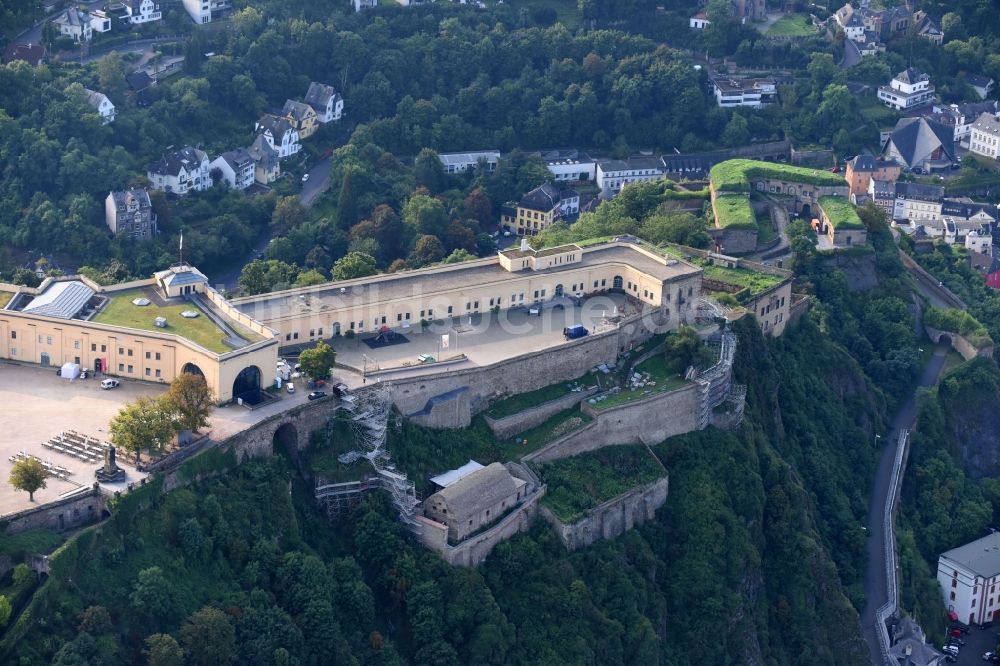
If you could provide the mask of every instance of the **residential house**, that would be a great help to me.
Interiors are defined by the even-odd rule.
[[[359,12],[365,9],[370,9],[378,6],[378,0],[352,0],[355,12]]]
[[[1000,257],[995,256],[991,264],[986,270],[986,284],[992,288],[996,289],[1000,289]]]
[[[527,495],[526,481],[513,476],[504,465],[496,462],[484,467],[470,460],[471,464],[454,471],[459,472],[472,467],[456,480],[445,479],[446,475],[435,477],[449,484],[427,498],[424,504],[424,512],[426,516],[448,527],[448,541],[455,544],[506,515],[510,509],[518,505]]]
[[[924,11],[920,10],[913,13],[913,24],[915,34],[935,44],[940,46],[943,41],[944,34],[938,22],[933,19]]]
[[[579,214],[579,194],[573,190],[559,190],[548,181],[523,196],[517,203],[511,202],[502,208],[500,224],[505,230],[515,232],[519,235],[535,235],[551,224],[562,219],[565,210],[571,215]]]
[[[271,147],[263,135],[258,135],[252,144],[246,150],[248,154],[254,163],[254,178],[257,183],[267,185],[275,181],[280,175],[280,163],[278,151]]]
[[[92,39],[93,31],[89,14],[74,6],[62,12],[51,21],[60,36],[72,38],[76,42],[88,42]]]
[[[972,125],[982,113],[996,114],[999,106],[995,100],[986,101],[960,104],[940,105],[935,105],[929,119],[936,121],[953,128],[954,141],[968,148]]]
[[[868,196],[871,201],[885,211],[887,220],[892,220],[895,206],[895,181],[878,180],[873,178],[869,181]]]
[[[108,124],[114,121],[116,116],[116,110],[114,105],[105,94],[84,88],[86,94],[88,103],[95,108],[103,120],[103,124]]]
[[[500,157],[500,151],[480,151],[478,152],[450,153],[440,153],[439,158],[446,172],[450,174],[457,173],[463,173],[474,169],[481,164],[486,172],[492,172],[496,170]]]
[[[230,187],[243,190],[254,184],[255,178],[255,162],[246,149],[239,148],[234,150],[225,152],[210,163],[211,170],[217,168],[221,171],[223,180],[228,183]]]
[[[837,24],[843,31],[848,39],[857,42],[864,41],[865,29],[865,25],[860,15],[849,2],[835,12],[835,20]]]
[[[88,11],[90,24],[93,31],[96,32],[105,33],[110,31],[112,27],[112,20],[105,11],[97,9],[91,9]]]
[[[232,8],[232,4],[231,0],[182,0],[185,9],[195,24],[205,24],[209,23],[214,19],[219,19],[224,15],[225,11]]]
[[[283,116],[288,119],[294,129],[298,132],[299,138],[303,140],[314,134],[318,127],[318,119],[316,111],[308,104],[289,99],[285,102],[282,112]]]
[[[561,150],[537,151],[530,154],[539,157],[545,162],[548,169],[557,182],[593,181],[596,177],[596,161],[587,155],[575,149]]]
[[[893,628],[888,664],[895,666],[941,666],[944,662],[944,655],[927,643],[925,634],[918,624],[909,617],[903,617]]]
[[[689,22],[690,28],[701,30],[708,26],[712,22],[707,17],[707,15],[702,11],[690,17]]]
[[[1000,156],[1000,122],[995,115],[983,112],[976,120],[970,129],[970,139],[969,148],[970,152],[995,160]]]
[[[18,60],[22,60],[29,63],[32,67],[37,67],[42,61],[45,55],[45,50],[43,46],[39,44],[18,44],[10,43],[5,49],[3,57],[3,63],[6,64]]]
[[[882,152],[882,158],[895,160],[905,169],[917,172],[930,172],[950,169],[957,162],[952,128],[937,122],[923,118],[901,118],[890,134]]]
[[[292,126],[288,119],[269,114],[265,114],[255,125],[255,132],[263,136],[269,145],[277,151],[280,159],[285,159],[294,155],[300,151],[299,134]]]
[[[596,183],[601,190],[600,197],[605,198],[611,198],[618,194],[624,186],[632,182],[653,181],[662,180],[664,176],[664,168],[660,159],[652,157],[634,157],[621,160],[604,160],[598,161],[596,171]]]
[[[316,114],[318,122],[325,123],[341,120],[344,103],[343,97],[335,91],[333,87],[322,83],[312,82],[305,96],[305,102],[312,107]]]
[[[977,226],[987,225],[991,226],[999,220],[997,207],[988,203],[978,203],[966,197],[950,199],[943,199],[941,214],[948,217]]]
[[[884,44],[878,40],[877,34],[867,30],[864,34],[863,39],[856,42],[859,53],[863,57],[873,56],[879,53],[885,52],[886,48]]]
[[[131,189],[124,191],[111,191],[105,201],[105,215],[106,223],[113,234],[118,235],[126,235],[138,240],[147,240],[153,237],[157,232],[157,218],[153,210],[148,192],[144,189]]]
[[[978,96],[982,99],[986,99],[994,89],[995,85],[994,79],[986,76],[975,74],[965,74],[965,82],[974,88]]]
[[[745,107],[758,109],[777,100],[777,90],[775,81],[772,77],[762,78],[736,79],[722,76],[712,78],[713,91],[719,106],[724,108]]]
[[[871,180],[875,180],[895,182],[899,178],[902,168],[895,160],[887,160],[876,158],[869,154],[861,154],[848,161],[845,170],[845,179],[849,186],[849,195],[855,197],[859,195],[868,194]]]
[[[881,41],[887,41],[896,36],[904,34],[909,30],[913,17],[911,10],[904,5],[882,10],[874,10],[867,6],[862,6],[858,10],[865,25],[865,29],[874,32]]]
[[[964,247],[970,252],[992,256],[992,250],[993,240],[991,228],[988,226],[983,226],[978,229],[973,229],[966,231],[964,239]],[[943,218],[947,223],[955,225],[956,229],[960,231],[961,227],[949,218]]]
[[[945,606],[963,623],[974,624],[1000,620],[1000,598],[995,591],[1000,579],[1000,532],[993,532],[988,535],[967,544],[947,551],[939,556],[937,576]]]
[[[878,99],[888,107],[903,111],[915,108],[934,100],[935,94],[935,88],[930,85],[928,76],[911,67],[899,73],[893,78],[888,86],[879,86],[878,91]]]
[[[167,153],[159,160],[150,164],[147,170],[147,176],[153,188],[178,195],[184,195],[191,191],[202,191],[211,186],[209,161],[206,153],[198,149],[189,146],[178,150]]]
[[[125,13],[127,21],[132,24],[142,24],[163,19],[159,0],[125,0],[124,5]]]
[[[944,187],[942,186],[903,182],[897,182],[895,186],[895,201],[892,219],[898,221],[909,221],[911,227],[913,228],[927,221],[935,221],[940,219],[944,196]]]
[[[156,80],[152,78],[149,74],[144,71],[136,71],[126,76],[126,81],[128,82],[130,89],[134,92],[139,93],[156,84]]]

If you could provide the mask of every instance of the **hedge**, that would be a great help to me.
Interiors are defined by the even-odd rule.
[[[847,199],[840,197],[823,196],[819,198],[819,205],[835,229],[847,230],[852,229],[864,229],[865,227],[862,221],[858,215],[855,208]]]
[[[847,186],[844,178],[831,172],[783,164],[744,159],[732,159],[717,164],[710,169],[710,180],[716,191],[737,192],[751,192],[751,179],[764,178],[811,184],[817,186]]]

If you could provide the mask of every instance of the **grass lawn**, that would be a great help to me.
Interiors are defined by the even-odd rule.
[[[758,237],[758,244],[764,244],[772,241],[778,237],[771,219],[769,215],[766,215],[757,217]]]
[[[818,31],[815,25],[814,27],[806,16],[801,14],[789,14],[782,17],[767,30],[766,34],[772,36],[787,36],[794,37],[815,35]]]
[[[5,307],[10,301],[13,298],[14,294],[10,292],[0,292],[0,308]]]
[[[572,522],[580,518],[585,512],[611,499],[667,475],[661,465],[643,445],[629,446],[616,446],[543,465],[538,470],[542,480],[549,487],[541,502],[548,507],[564,522]]]
[[[836,186],[846,184],[842,176],[827,171],[783,164],[779,164],[746,159],[732,159],[714,165],[710,171],[710,179],[718,192],[740,192],[749,193],[751,189],[750,179],[763,178],[810,184],[818,186]]]
[[[827,216],[835,229],[865,229],[864,225],[857,213],[853,204],[848,200],[842,197],[821,196],[818,202],[823,211]]]
[[[500,443],[501,460],[518,460],[523,456],[534,451],[563,436],[580,429],[592,421],[591,417],[585,414],[578,409],[569,409],[555,415],[543,423],[521,434],[510,440]]]
[[[97,323],[119,326],[163,333],[171,333],[185,338],[213,352],[224,353],[232,350],[223,341],[225,334],[203,313],[198,318],[188,319],[181,316],[182,311],[192,309],[192,305],[188,303],[158,307],[154,304],[142,307],[133,304],[132,300],[145,295],[143,290],[137,289],[115,294],[107,305],[93,320]],[[154,319],[159,316],[165,317],[169,323],[166,328],[155,327]]]
[[[717,227],[725,229],[753,229],[757,227],[755,216],[749,198],[743,195],[719,195],[713,203]]]
[[[496,402],[486,411],[486,415],[495,419],[506,417],[559,398],[571,393],[570,386],[576,384],[583,386],[592,386],[596,383],[589,373],[582,378],[573,382],[558,382],[527,393],[514,395]]]
[[[634,372],[650,374],[650,380],[656,382],[656,386],[645,386],[633,390],[624,386],[619,393],[610,396],[599,402],[590,405],[598,410],[621,405],[635,400],[642,399],[658,394],[678,389],[688,384],[687,380],[668,369],[664,354],[657,354],[634,368]]]
[[[715,265],[703,265],[704,277],[749,289],[755,295],[767,290],[782,282],[785,278],[780,276],[763,273],[740,268],[731,268]]]
[[[0,555],[9,555],[16,561],[22,560],[25,553],[36,554],[49,554],[63,541],[63,537],[52,531],[44,529],[36,529],[20,533],[16,535],[4,537],[0,542]]]

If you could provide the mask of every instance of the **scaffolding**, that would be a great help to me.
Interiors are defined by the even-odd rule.
[[[389,492],[392,501],[399,513],[400,520],[412,530],[417,529],[416,508],[419,503],[414,483],[408,479],[406,473],[397,472],[387,448],[387,430],[392,408],[391,394],[388,384],[380,382],[355,394],[346,391],[342,397],[341,406],[350,423],[355,444],[359,447],[338,456],[338,461],[346,466],[365,459],[375,471],[375,475],[360,481],[332,484],[316,484],[315,498],[326,505],[330,517],[341,517],[348,510],[357,504],[363,493],[380,488]]]

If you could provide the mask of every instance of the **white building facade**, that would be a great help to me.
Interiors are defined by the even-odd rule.
[[[321,123],[328,123],[340,120],[343,114],[344,102],[343,97],[335,91],[333,87],[322,83],[312,82],[305,97],[305,102],[313,108],[317,115],[317,120]]]
[[[215,18],[220,18],[224,10],[230,9],[232,7],[230,0],[182,0],[185,9],[193,21],[198,24],[206,24],[211,22]]]
[[[997,588],[1000,583],[1000,533],[995,532],[987,536],[965,545],[945,552],[939,558],[937,575],[945,607],[956,614],[961,622],[972,625],[994,620],[1000,620],[1000,595]]]
[[[771,78],[747,79],[732,79],[719,77],[712,80],[714,94],[718,105],[724,108],[746,107],[755,109],[759,109],[775,101],[777,97],[776,82]]]
[[[218,168],[222,174],[222,178],[231,187],[237,189],[246,189],[255,183],[255,161],[245,149],[236,149],[222,154],[210,163],[210,170]]]
[[[601,190],[600,197],[605,198],[611,198],[618,194],[625,185],[635,182],[656,181],[661,180],[665,177],[663,165],[659,158],[647,157],[640,157],[623,160],[614,160],[598,161],[596,169],[596,183]]]
[[[116,110],[114,105],[105,94],[88,89],[84,89],[87,96],[88,103],[95,108],[101,117],[104,124],[108,124],[114,121],[116,116]]]
[[[1000,123],[995,115],[988,113],[982,113],[970,127],[970,133],[969,148],[970,152],[995,160],[1000,156]]]
[[[203,191],[211,185],[209,160],[206,152],[190,147],[186,147],[181,150],[166,154],[159,160],[153,163],[148,167],[147,176],[153,188],[169,193],[180,195],[184,195],[191,191]]]
[[[878,90],[878,98],[884,105],[897,110],[904,110],[920,106],[934,100],[935,88],[930,85],[928,76],[911,67],[896,75],[891,81],[889,86],[880,86]]]
[[[159,1],[149,0],[128,0],[124,4],[128,22],[132,24],[141,24],[161,20],[162,14]]]

